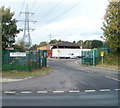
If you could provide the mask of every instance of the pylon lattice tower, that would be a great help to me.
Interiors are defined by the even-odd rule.
[[[32,29],[29,27],[29,23],[32,22],[34,22],[35,24],[36,21],[29,20],[29,15],[31,15],[35,13],[29,12],[28,6],[26,6],[26,8],[25,12],[20,12],[20,14],[25,14],[25,19],[23,20],[18,20],[20,21],[24,21],[24,28],[23,41],[26,45],[27,48],[30,48],[32,44],[32,42],[30,34],[30,30],[35,30],[33,29]],[[25,47],[25,46],[24,45],[24,47]]]

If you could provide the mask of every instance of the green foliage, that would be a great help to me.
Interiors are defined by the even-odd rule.
[[[47,45],[47,42],[45,41],[41,42],[39,45],[40,47],[43,46]]]
[[[84,41],[84,48],[92,49],[92,45],[91,40],[88,40]]]
[[[25,42],[25,41],[22,40],[24,39],[22,39],[18,40],[18,42],[16,44],[12,46],[15,50],[24,51],[29,50],[30,45],[30,44]],[[32,46],[30,49],[34,49],[35,46]]]
[[[28,65],[14,64],[9,65],[11,64],[3,64],[2,66],[2,70],[5,71],[11,71],[15,70],[20,71],[29,71],[29,66]]]
[[[13,46],[14,50],[23,51],[25,51],[24,47],[17,44],[16,44],[14,45]]]
[[[59,38],[58,42],[62,42],[61,38],[60,40]]]
[[[35,70],[31,72],[24,71],[20,72],[19,71],[15,72],[9,72],[11,71],[5,72],[4,73],[3,71],[2,76],[6,76],[19,77],[24,77],[33,76],[40,75],[51,72],[52,69],[48,67],[45,67],[37,70]]]
[[[12,45],[15,41],[16,34],[19,33],[19,30],[17,30],[16,20],[14,18],[13,20],[14,13],[9,11],[11,10],[8,8],[4,9],[6,8],[2,7],[1,6],[0,10],[2,13],[2,25],[1,23],[2,27],[2,48],[4,49],[8,47],[8,46],[12,46]]]
[[[54,44],[58,42],[55,38],[54,40],[51,40],[49,44]]]
[[[78,44],[76,45],[83,46],[84,43],[83,40],[80,40],[76,43]]]
[[[61,39],[57,40],[56,39],[52,40],[48,43],[46,41],[40,42],[39,46],[42,47],[42,46],[46,46],[47,44],[54,44],[59,42],[63,42],[62,41]]]
[[[118,65],[118,62],[120,61],[118,61],[120,58],[119,56],[114,53],[115,54],[111,53],[107,55],[106,54],[104,58],[104,62],[105,64],[114,65]]]
[[[119,42],[120,35],[120,2],[109,2],[109,5],[107,6],[106,13],[104,17],[104,21],[102,29],[104,33],[104,34],[103,38],[107,41],[110,47],[114,49],[115,52],[120,53],[120,40]]]
[[[30,49],[31,50],[37,50],[38,45],[34,44]]]
[[[91,40],[92,48],[99,48],[103,46],[103,42],[99,40],[93,40],[92,42]]]
[[[76,43],[74,40],[73,43]]]
[[[99,40],[90,40],[82,41],[84,40],[79,40],[77,43],[78,45],[83,47],[84,48],[91,49],[95,48],[99,48],[103,46],[103,42]]]

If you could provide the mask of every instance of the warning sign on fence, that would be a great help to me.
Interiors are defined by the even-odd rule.
[[[10,52],[10,57],[22,57],[26,56],[26,52]]]
[[[104,52],[101,52],[101,56],[104,56]]]

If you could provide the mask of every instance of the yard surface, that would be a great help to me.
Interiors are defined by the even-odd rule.
[[[32,105],[42,106],[63,105],[79,105],[77,106],[84,105],[95,105],[116,106],[118,105],[118,90],[120,90],[118,87],[118,82],[120,81],[118,78],[118,71],[105,69],[94,67],[88,66],[84,66],[80,64],[74,59],[55,59],[53,60],[48,60],[48,65],[52,68],[52,72],[48,74],[44,75],[40,75],[36,77],[30,78],[24,80],[10,81],[8,82],[6,81],[2,83],[2,91],[3,105],[6,106],[19,106],[23,105],[27,106]]]

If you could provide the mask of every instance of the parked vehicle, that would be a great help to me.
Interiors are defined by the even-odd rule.
[[[52,57],[63,58],[80,58],[82,55],[82,51],[87,51],[92,49],[65,49],[61,48],[63,49],[52,49]]]

